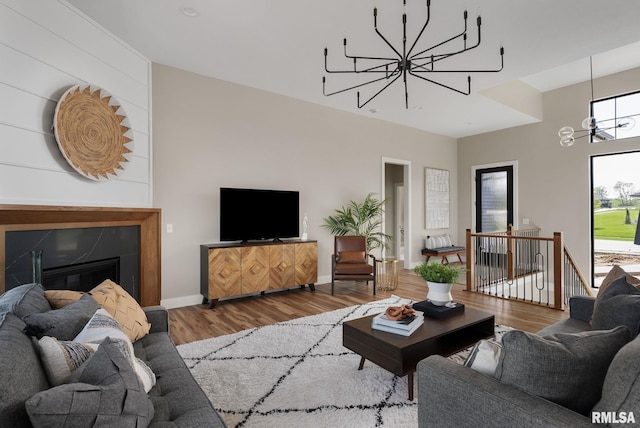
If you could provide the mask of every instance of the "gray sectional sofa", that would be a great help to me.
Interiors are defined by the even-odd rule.
[[[423,428],[498,427],[573,427],[616,426],[640,426],[640,339],[637,335],[640,324],[640,291],[620,277],[599,293],[597,307],[594,312],[595,299],[591,297],[574,297],[570,299],[570,317],[544,329],[536,335],[523,332],[508,332],[503,337],[502,350],[494,373],[489,375],[439,356],[430,356],[417,365],[419,426]],[[505,379],[509,357],[505,351],[509,345],[512,353],[521,353],[520,367],[516,369],[517,378]],[[552,394],[575,381],[578,386],[568,398]],[[531,351],[529,343],[543,343],[550,347],[543,352]],[[566,356],[555,360],[557,354]]]
[[[121,419],[112,415],[102,421],[99,426],[123,427],[128,426],[175,427],[224,427],[225,425],[202,390],[191,375],[168,334],[169,327],[167,311],[162,306],[143,308],[151,325],[150,333],[133,343],[135,354],[155,373],[156,385],[141,399],[148,402],[149,411],[145,411],[147,418]],[[32,425],[24,403],[35,395],[51,388],[37,349],[36,341],[25,333],[25,319],[29,314],[46,312],[52,309],[44,295],[44,289],[39,284],[26,284],[8,291],[0,297],[0,427],[31,427]],[[67,421],[66,426],[81,426],[79,422]],[[101,392],[93,387],[91,394]],[[91,403],[97,400],[87,400]]]

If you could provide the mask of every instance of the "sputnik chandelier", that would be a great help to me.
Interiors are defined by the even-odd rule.
[[[348,74],[364,74],[371,80],[342,89],[327,93],[326,86],[326,77],[323,75],[323,92],[325,96],[329,96],[368,86],[380,82],[386,81],[382,88],[361,103],[360,90],[357,91],[357,106],[361,109],[401,78],[404,85],[405,107],[409,108],[408,77],[412,76],[467,96],[471,93],[471,73],[489,73],[502,71],[504,67],[504,48],[500,46],[500,69],[447,69],[442,66],[442,61],[461,55],[478,47],[481,42],[481,17],[477,16],[477,40],[471,46],[468,41],[467,10],[464,11],[464,30],[458,34],[433,44],[423,49],[417,47],[431,20],[430,5],[432,0],[426,0],[426,21],[415,40],[409,46],[407,38],[407,12],[402,15],[403,35],[401,45],[397,48],[384,36],[378,28],[377,19],[377,8],[373,8],[374,31],[390,49],[388,53],[377,56],[363,56],[353,55],[347,51],[347,38],[343,40],[345,58],[353,63],[353,69],[330,70],[327,63],[328,49],[324,49],[325,72],[329,73]],[[466,89],[459,89],[439,81],[434,80],[439,73],[468,73]],[[406,0],[402,3],[406,8]]]
[[[620,128],[632,129],[635,125],[635,120],[630,116],[618,118],[612,126],[603,127],[601,123],[593,116],[589,116],[582,121],[581,125],[583,129],[575,130],[570,126],[564,126],[557,132],[560,139],[560,145],[563,147],[569,147],[573,145],[576,140],[587,136],[591,136],[591,141],[598,140],[609,140],[614,138],[606,132],[613,129]],[[593,115],[594,90],[593,79],[593,69],[592,56],[589,57],[590,73],[591,101],[591,110]],[[607,124],[611,121],[605,121]]]

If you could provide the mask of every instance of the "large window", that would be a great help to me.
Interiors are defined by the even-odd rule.
[[[591,132],[591,143],[596,142],[634,137],[640,136],[640,104],[640,92],[626,94],[593,101],[591,103],[591,116],[597,119],[597,128]]]

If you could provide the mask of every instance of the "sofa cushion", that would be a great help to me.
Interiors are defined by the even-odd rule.
[[[501,340],[503,348],[495,375],[501,382],[511,385],[532,394],[554,402],[582,414],[587,414],[600,398],[603,384],[608,367],[618,350],[630,340],[630,332],[626,327],[621,326],[612,330],[600,331],[591,331],[569,334],[559,333],[543,337],[534,334],[516,330],[506,332]]]
[[[44,289],[40,284],[33,283],[29,284],[24,284],[9,290],[0,296],[0,313],[11,312],[20,318],[24,318],[27,314],[43,312],[50,310],[51,308],[47,300],[44,296]]]
[[[84,327],[94,314],[100,307],[98,304],[90,295],[86,294],[81,299],[66,306],[60,309],[56,309],[41,313],[33,313],[23,317],[26,324],[26,333],[39,339],[45,336],[49,336],[54,337],[60,340],[72,340]]]
[[[145,361],[157,375],[158,381],[149,393],[154,405],[155,414],[152,424],[162,426],[225,427],[224,423],[212,406],[209,400],[193,377],[172,341],[168,333],[164,332],[151,333],[133,344],[137,356]]]
[[[93,296],[103,309],[110,313],[118,322],[123,330],[129,337],[132,342],[139,339],[148,333],[150,329],[150,325],[147,319],[144,311],[133,297],[120,286],[111,280],[106,280],[89,292]]]
[[[25,325],[23,321],[12,313],[2,313],[0,319],[0,427],[30,427],[29,419],[23,403],[30,397],[42,390],[49,388],[49,384],[36,350],[30,338],[23,333]]]
[[[604,330],[613,328],[617,326],[623,325],[629,328],[633,337],[639,334],[640,322],[640,290],[628,283],[626,277],[622,276],[611,283],[602,294],[599,295],[596,300],[591,324],[593,330]]]
[[[84,294],[83,292],[70,290],[45,290],[44,294],[49,303],[53,309],[59,309],[68,305],[80,299]]]
[[[633,412],[636,418],[640,417],[640,364],[638,364],[638,357],[640,354],[640,336],[625,345],[617,354],[616,354],[607,371],[603,386],[601,399],[593,408],[593,412]]]
[[[142,361],[136,358],[133,346],[130,340],[117,321],[104,309],[99,309],[94,315],[84,328],[74,339],[75,342],[86,343],[101,344],[107,337],[119,347],[121,351],[129,360],[146,392],[148,392],[156,382],[156,378],[153,371]]]
[[[118,346],[106,338],[103,343],[91,358],[68,379],[72,383],[61,385],[39,393],[25,402],[27,411],[34,427],[72,426],[77,427],[126,427],[137,428],[146,427],[153,417],[154,412],[152,402],[140,384],[128,360],[121,352]]]

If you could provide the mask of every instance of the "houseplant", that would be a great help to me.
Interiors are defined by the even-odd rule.
[[[351,235],[356,236],[365,236],[367,241],[367,252],[377,248],[387,249],[392,236],[386,234],[381,231],[382,217],[386,200],[381,201],[374,197],[374,193],[369,193],[361,204],[352,200],[347,206],[335,210],[335,215],[325,218],[322,227],[326,229],[334,235],[339,236]]]
[[[428,289],[427,299],[437,306],[443,306],[452,301],[451,288],[457,277],[460,271],[460,267],[447,264],[443,264],[436,262],[428,263],[424,262],[414,268],[414,272],[424,279],[427,283]]]

